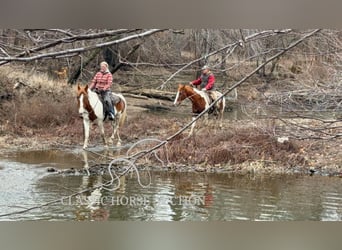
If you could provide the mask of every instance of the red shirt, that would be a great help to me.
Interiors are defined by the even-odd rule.
[[[205,89],[208,90],[212,89],[214,85],[215,81],[215,78],[213,74],[211,72],[208,77],[208,81],[206,85],[205,84]],[[193,85],[198,85],[202,83],[202,76],[192,82]]]
[[[112,79],[113,81],[112,74],[109,72],[101,72],[101,71],[97,73],[92,80],[91,84],[90,85],[90,89],[97,88],[95,89],[104,90],[109,90],[112,84]]]

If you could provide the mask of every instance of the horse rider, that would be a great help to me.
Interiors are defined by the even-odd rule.
[[[201,76],[197,79],[193,81],[190,82],[190,85],[200,85],[201,90],[207,92],[208,96],[212,99],[210,100],[215,100],[215,96],[213,92],[214,88],[215,81],[215,77],[213,73],[211,72],[209,67],[208,65],[204,65],[201,70],[202,70],[202,72]]]
[[[96,73],[96,74],[92,80],[90,85],[89,88],[97,93],[101,96],[108,108],[109,114],[109,119],[114,121],[115,113],[111,99],[111,90],[110,90],[112,83],[112,79],[113,81],[112,75],[108,68],[109,68],[107,62],[104,61],[100,63],[100,71]]]

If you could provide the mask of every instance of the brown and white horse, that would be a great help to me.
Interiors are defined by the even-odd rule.
[[[192,120],[196,119],[196,116],[201,113],[210,106],[210,99],[207,93],[204,92],[196,88],[189,85],[185,85],[179,84],[176,96],[174,103],[174,105],[179,105],[183,100],[188,99],[192,102],[192,111],[194,115]],[[218,118],[220,121],[220,127],[222,127],[222,123],[223,115],[225,107],[225,98],[220,99],[215,105],[215,108],[218,114]],[[213,91],[216,99],[222,96],[222,94],[221,93],[217,91]],[[194,122],[191,127],[190,131],[189,136],[192,135],[196,122]]]
[[[88,147],[90,124],[93,122],[97,122],[103,140],[104,146],[108,147],[104,132],[104,127],[103,123],[104,119],[103,105],[100,99],[97,94],[89,89],[88,86],[89,85],[83,86],[78,85],[77,89],[77,93],[78,107],[79,115],[83,117],[84,133],[84,142],[83,149]],[[127,104],[125,98],[121,94],[117,94],[111,93],[117,96],[121,99],[114,107],[116,115],[114,120],[112,121],[113,133],[110,139],[113,141],[116,134],[118,138],[117,146],[121,145],[121,139],[119,135],[119,129],[123,124],[126,118],[126,114]]]

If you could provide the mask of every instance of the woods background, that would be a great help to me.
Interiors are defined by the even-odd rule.
[[[98,29],[1,29],[0,34],[0,116],[1,126],[0,133],[5,134],[13,133],[21,135],[34,134],[34,129],[41,129],[73,123],[77,114],[75,106],[74,92],[75,84],[88,84],[99,68],[99,63],[104,60],[108,62],[113,76],[113,91],[149,98],[173,100],[178,83],[187,83],[199,76],[201,67],[205,64],[209,64],[217,78],[216,88],[223,92],[271,57],[282,51],[294,42],[312,31],[288,29],[277,30],[229,29],[187,29],[181,30],[163,29],[120,29],[116,30]],[[234,103],[239,105],[250,115],[265,115],[269,118],[276,119],[286,124],[286,130],[281,133],[299,139],[309,138],[330,140],[341,136],[340,127],[342,98],[341,83],[341,31],[324,29],[318,32],[260,69],[231,95],[226,98],[233,103],[227,109],[234,109]],[[267,111],[268,106],[276,107],[277,112],[272,114]],[[288,112],[286,118],[282,112]]]

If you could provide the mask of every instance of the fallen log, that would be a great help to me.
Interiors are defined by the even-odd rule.
[[[138,99],[148,100],[149,98],[145,96],[132,94],[130,93],[125,93],[125,97],[130,97]]]
[[[127,88],[121,87],[121,88],[120,92],[124,94],[134,95],[133,97],[137,98],[139,96],[143,96],[149,98],[153,98],[163,100],[173,101],[175,97],[176,92],[164,91],[153,89],[143,89],[131,88]]]

